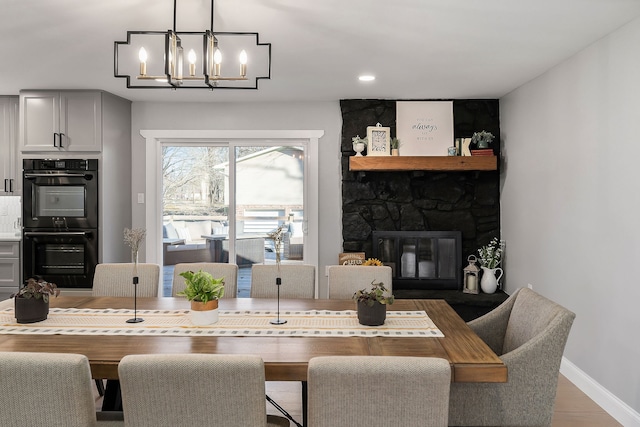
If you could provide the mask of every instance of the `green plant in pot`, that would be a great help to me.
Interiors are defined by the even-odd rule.
[[[391,155],[398,156],[399,154],[399,148],[401,144],[400,140],[396,137],[395,137],[390,140]]]
[[[472,136],[471,143],[475,145],[477,149],[487,149],[492,142],[495,138],[493,134],[489,132],[483,131],[479,132],[475,132]]]
[[[55,283],[48,282],[38,277],[31,277],[25,281],[24,286],[16,293],[11,295],[14,300],[16,321],[19,323],[32,323],[41,321],[47,318],[49,310],[49,299],[50,295],[57,297],[60,292]]]
[[[372,286],[369,290],[365,289],[358,290],[354,293],[353,298],[357,304],[357,312],[359,323],[368,326],[378,326],[384,324],[386,317],[386,306],[394,303],[394,296],[387,290],[382,282],[376,283],[374,279],[371,284]]]
[[[224,278],[215,279],[210,273],[202,270],[197,271],[199,272],[187,271],[180,274],[185,280],[185,289],[177,294],[186,297],[191,303],[191,320],[194,325],[207,325],[212,324],[218,321],[218,299],[224,296]]]

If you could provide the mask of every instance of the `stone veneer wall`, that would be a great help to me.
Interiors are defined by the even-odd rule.
[[[499,171],[481,172],[436,172],[424,171],[390,172],[350,172],[348,165],[349,157],[354,155],[351,138],[357,135],[366,136],[366,127],[380,123],[391,128],[391,138],[396,136],[396,112],[394,100],[342,100],[340,104],[343,118],[341,147],[342,165],[343,248],[345,252],[365,252],[367,257],[372,257],[372,231],[441,231],[458,230],[462,232],[462,268],[467,265],[466,258],[472,254],[477,255],[477,249],[500,234],[500,202]],[[473,132],[484,130],[491,132],[497,137],[492,146],[499,157],[500,146],[499,105],[498,100],[454,100],[454,138],[472,136]]]

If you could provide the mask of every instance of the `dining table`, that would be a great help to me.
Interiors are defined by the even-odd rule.
[[[322,335],[294,336],[275,334],[266,334],[255,336],[220,336],[124,335],[66,334],[14,333],[5,325],[0,325],[0,351],[28,352],[75,353],[86,355],[89,360],[93,377],[97,379],[118,379],[118,364],[124,356],[132,354],[174,354],[179,353],[240,354],[256,354],[264,360],[266,381],[306,381],[308,361],[314,357],[336,355],[367,356],[400,356],[441,357],[451,362],[452,382],[507,382],[507,368],[501,360],[443,299],[396,299],[393,305],[388,306],[388,311],[424,311],[444,336],[330,336]],[[274,299],[238,298],[222,298],[219,302],[221,313],[225,311],[246,312],[279,309],[277,315],[285,321],[288,313],[318,310],[344,311],[355,310],[355,302],[351,300],[305,299],[280,299],[279,303]],[[78,296],[60,296],[49,300],[51,309],[134,309],[134,298]],[[182,298],[137,298],[136,307],[142,314],[146,310],[162,311],[189,310],[189,302]],[[0,305],[0,310],[8,304]],[[275,331],[279,325],[273,325]]]

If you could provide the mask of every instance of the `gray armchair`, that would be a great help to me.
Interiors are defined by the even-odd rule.
[[[452,383],[451,388],[449,422],[450,426],[550,426],[554,408],[560,364],[567,338],[575,317],[574,313],[526,288],[522,288],[515,292],[500,306],[488,314],[468,323],[471,328],[485,341],[502,360],[508,368],[508,383]]]

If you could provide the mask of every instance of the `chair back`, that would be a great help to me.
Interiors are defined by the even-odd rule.
[[[271,265],[253,264],[252,269],[250,298],[276,298],[278,290],[276,284],[276,277],[281,277],[280,294],[280,298],[308,298],[313,299],[315,296],[315,266],[311,265],[280,265],[279,270],[277,265]]]
[[[574,318],[574,313],[527,288],[520,288],[498,307],[487,314],[467,323],[498,355],[508,369],[508,383],[455,383],[451,385],[449,421],[454,425],[469,425],[549,426],[552,421],[560,366],[563,353]]]
[[[550,329],[563,325],[564,332],[556,335],[555,338],[561,340],[560,353],[561,357],[575,314],[565,308],[527,288],[523,288],[519,290],[510,314],[505,333],[502,354],[508,353],[520,347],[541,334],[549,335]]]
[[[123,357],[118,367],[122,395],[124,415],[128,426],[135,427],[173,427],[183,425],[199,426],[214,425],[253,427],[266,427],[266,412],[264,363],[258,355],[223,355],[203,354],[147,355],[130,355]]]
[[[172,295],[174,297],[178,296],[177,293],[182,291],[186,288],[185,279],[180,274],[187,271],[197,272],[200,270],[210,273],[215,278],[224,278],[224,287],[225,292],[223,298],[237,298],[237,289],[238,267],[236,264],[226,263],[213,263],[205,262],[203,263],[180,263],[175,265],[173,276]]]
[[[448,426],[449,396],[451,377],[450,364],[446,359],[427,357],[365,356],[330,356],[313,358],[309,361],[308,375],[309,427],[330,427],[339,426],[360,427],[383,426],[423,427]]]
[[[93,397],[91,374],[87,356],[77,354],[2,352],[0,356],[0,412],[2,416],[1,425],[15,427],[52,426],[79,427],[96,426],[95,404]]]
[[[377,283],[382,282],[389,292],[392,293],[392,269],[388,266],[364,266],[342,265],[328,266],[328,277],[329,299],[351,299],[353,295],[357,290],[370,288],[374,280]]]
[[[156,264],[142,263],[137,263],[137,273],[134,272],[134,263],[104,263],[96,265],[95,273],[93,283],[92,296],[133,297],[136,291],[138,297],[157,297],[160,273],[160,266]],[[136,274],[139,279],[137,290],[134,290],[133,281],[134,274]]]

